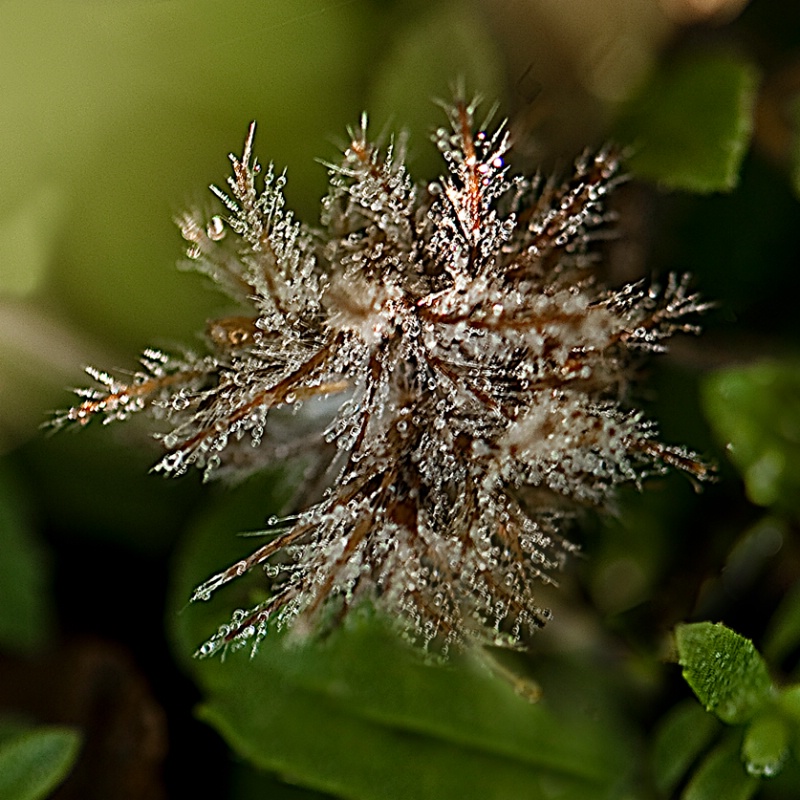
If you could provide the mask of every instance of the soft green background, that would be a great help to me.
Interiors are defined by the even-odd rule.
[[[774,0],[755,0],[740,18],[683,29],[664,13],[674,2],[611,0],[219,0],[5,1],[0,4],[0,448],[0,678],[15,665],[49,663],[53,685],[62,680],[58,647],[88,634],[127,651],[169,719],[170,749],[164,781],[172,796],[406,798],[567,798],[752,797],[795,798],[800,792],[794,731],[800,616],[798,343],[800,208],[797,201],[797,90],[789,79],[800,43],[800,8]],[[228,175],[227,152],[239,151],[249,122],[257,119],[256,153],[288,170],[288,204],[313,224],[325,182],[324,165],[365,109],[376,132],[409,128],[411,172],[424,180],[440,168],[427,134],[444,119],[431,98],[446,97],[459,79],[509,115],[522,170],[565,165],[581,147],[611,140],[627,148],[633,182],[616,192],[621,238],[608,246],[610,282],[690,269],[702,294],[718,301],[701,339],[678,339],[671,356],[655,360],[635,394],[671,442],[687,442],[720,464],[720,481],[699,493],[679,475],[649,481],[644,494],[624,491],[609,518],[580,514],[573,535],[586,554],[569,566],[559,591],[545,596],[557,619],[538,639],[531,657],[471,658],[443,666],[423,663],[365,610],[320,646],[293,648],[270,636],[253,662],[242,652],[225,661],[192,661],[189,654],[239,604],[248,604],[259,591],[258,575],[201,606],[185,606],[191,587],[253,544],[235,533],[259,528],[289,489],[281,472],[262,475],[238,487],[201,486],[195,475],[172,483],[147,474],[156,453],[137,424],[46,438],[38,429],[48,410],[70,402],[63,386],[82,382],[81,363],[130,368],[145,345],[197,345],[206,318],[231,310],[199,277],[174,269],[183,245],[171,219],[188,206],[212,202],[206,186]],[[746,635],[767,659],[759,686],[784,687],[779,703],[759,694],[759,715],[726,727],[691,698],[693,657],[718,640],[719,629],[685,628],[676,645],[669,632],[682,620],[723,621]],[[13,797],[45,796],[74,766],[86,768],[102,728],[51,726],[53,711],[1,708],[28,716],[3,728],[0,757],[32,777]],[[781,775],[756,781],[742,765],[779,758]],[[778,131],[764,125],[764,111],[777,111]]]

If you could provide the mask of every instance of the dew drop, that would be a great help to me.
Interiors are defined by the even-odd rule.
[[[213,241],[220,241],[225,235],[225,230],[224,223],[221,217],[215,214],[210,220],[207,226],[207,237]]]
[[[216,649],[216,644],[211,641],[207,641],[197,651],[200,658],[208,657],[214,653]]]

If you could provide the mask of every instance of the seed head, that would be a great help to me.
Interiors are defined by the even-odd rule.
[[[664,340],[677,331],[695,331],[685,318],[705,308],[682,277],[671,276],[663,289],[639,283],[608,291],[593,278],[594,242],[610,228],[605,196],[620,182],[618,156],[611,148],[580,157],[566,183],[510,173],[509,136],[504,124],[475,126],[475,105],[457,101],[447,111],[449,124],[434,134],[446,166],[443,177],[427,185],[414,184],[406,170],[403,138],[383,149],[368,140],[364,117],[337,165],[329,165],[330,189],[323,201],[320,228],[304,226],[284,207],[284,175],[260,167],[253,155],[254,125],[249,130],[242,157],[230,156],[233,169],[226,191],[212,186],[223,207],[215,217],[187,214],[178,221],[191,263],[241,304],[242,314],[209,323],[206,353],[175,355],[147,349],[133,378],[122,379],[91,369],[96,388],[79,391],[81,402],[55,419],[56,425],[102,417],[105,423],[144,410],[159,420],[164,455],[154,469],[173,476],[197,466],[208,476],[239,474],[297,454],[307,459],[309,482],[297,513],[274,524],[269,542],[198,587],[192,599],[206,600],[216,589],[257,566],[265,568],[270,597],[249,610],[241,610],[198,650],[201,656],[262,639],[270,621],[304,632],[368,599],[418,641],[445,649],[473,642],[518,646],[550,616],[535,600],[537,583],[551,581],[572,547],[562,536],[564,521],[578,505],[607,503],[617,486],[673,466],[704,479],[708,469],[689,451],[659,443],[651,423],[625,405],[633,353],[664,350]]]

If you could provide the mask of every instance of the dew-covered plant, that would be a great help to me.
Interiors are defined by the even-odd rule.
[[[367,598],[416,640],[445,649],[470,642],[517,645],[549,618],[536,599],[536,583],[550,581],[573,546],[562,537],[564,522],[580,505],[606,505],[617,486],[675,466],[702,480],[708,471],[692,452],[660,443],[652,424],[625,403],[634,360],[644,351],[658,352],[674,332],[696,330],[685,318],[706,307],[689,291],[687,277],[670,276],[664,287],[639,283],[608,291],[593,275],[598,248],[614,217],[605,209],[606,195],[620,182],[618,156],[611,148],[579,158],[567,182],[511,174],[510,139],[505,125],[475,124],[476,105],[458,101],[447,108],[449,125],[434,134],[446,166],[444,177],[425,185],[414,184],[406,169],[404,138],[383,147],[368,141],[366,119],[353,131],[340,163],[329,166],[330,189],[323,201],[320,228],[306,226],[284,208],[284,177],[254,160],[252,126],[241,158],[233,156],[229,190],[212,189],[224,206],[217,215],[188,214],[179,220],[190,262],[242,305],[242,314],[209,323],[206,354],[145,351],[138,371],[122,378],[90,368],[97,387],[79,391],[80,403],[57,417],[56,425],[119,420],[144,410],[160,423],[158,437],[166,452],[154,469],[173,476],[199,466],[207,477],[241,474],[292,455],[304,459],[305,478],[295,515],[271,521],[267,543],[196,588],[198,601],[256,566],[264,567],[270,587],[266,601],[240,611],[198,650],[201,656],[262,639],[271,621],[303,633],[340,616]]]

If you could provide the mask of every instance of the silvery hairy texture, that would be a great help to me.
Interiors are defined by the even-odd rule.
[[[260,565],[270,586],[267,600],[240,611],[197,651],[200,656],[260,641],[271,623],[307,632],[368,599],[414,640],[442,651],[474,642],[518,646],[550,616],[536,601],[537,583],[550,581],[572,547],[560,533],[572,507],[607,504],[617,486],[672,466],[703,479],[709,470],[689,451],[659,442],[653,425],[625,402],[633,356],[662,349],[673,332],[696,330],[685,318],[706,308],[688,288],[687,277],[670,276],[664,287],[639,283],[608,291],[592,276],[597,246],[613,221],[605,200],[620,180],[617,154],[611,148],[583,155],[566,182],[511,174],[506,126],[475,125],[475,105],[457,101],[447,108],[449,125],[434,134],[446,168],[439,180],[418,186],[406,171],[403,137],[383,149],[368,140],[366,119],[353,131],[340,163],[329,166],[330,184],[317,229],[299,222],[284,205],[284,175],[260,167],[253,155],[253,125],[225,190],[211,187],[222,205],[217,215],[187,214],[179,220],[189,262],[241,304],[242,315],[209,322],[206,352],[175,355],[147,349],[137,372],[123,379],[92,369],[95,388],[79,391],[80,403],[56,418],[56,425],[102,417],[105,423],[144,410],[157,419],[165,453],[154,469],[173,476],[197,466],[208,476],[243,473],[291,456],[305,458],[319,492],[307,491],[296,514],[274,522],[265,545],[197,587],[193,600],[207,599],[215,589]]]

